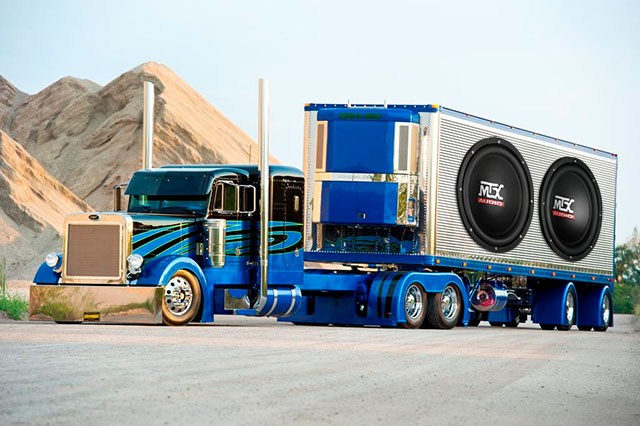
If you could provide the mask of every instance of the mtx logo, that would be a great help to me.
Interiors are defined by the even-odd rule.
[[[480,181],[480,187],[477,201],[478,203],[492,205],[500,207],[504,207],[504,203],[503,198],[500,193],[504,186],[505,185],[486,181]]]
[[[575,200],[571,198],[565,197],[559,195],[555,195],[553,209],[552,214],[555,216],[561,217],[573,220],[575,220],[574,212],[571,207]]]

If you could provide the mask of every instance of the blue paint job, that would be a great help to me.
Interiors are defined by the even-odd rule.
[[[585,286],[577,286],[577,294],[579,303],[582,308],[578,312],[577,321],[577,325],[582,326],[602,327],[607,325],[602,322],[602,304],[605,297],[609,297],[611,302],[610,309],[610,326],[613,326],[613,300],[611,295],[611,291],[608,286]]]
[[[379,109],[352,107],[344,107],[332,108],[330,107],[319,110],[318,115],[318,120],[327,121],[347,121],[351,122],[355,121],[374,122],[408,122],[419,123],[419,115],[410,109]]]
[[[463,270],[480,271],[495,274],[517,275],[543,278],[560,282],[570,280],[575,282],[594,283],[600,283],[613,287],[613,275],[591,274],[543,268],[532,268],[514,264],[478,261],[459,258],[452,258],[436,256],[415,255],[410,253],[404,254],[386,254],[354,253],[312,251],[305,253],[305,260],[319,262],[359,263],[378,264],[396,264],[405,269],[415,269],[426,266],[453,268]]]
[[[326,172],[335,172],[376,173],[393,173],[394,159],[394,134],[395,124],[390,122],[340,121],[331,121],[328,126],[327,135]]]
[[[166,285],[175,272],[184,269],[194,274],[200,283],[202,292],[202,315],[201,322],[213,322],[213,285],[206,279],[199,265],[192,258],[176,255],[168,255],[155,257],[143,263],[142,271],[137,280],[136,285]]]
[[[576,286],[571,282],[557,284],[549,281],[545,281],[534,288],[534,297],[532,309],[532,320],[534,323],[554,325],[567,325],[565,314],[565,306],[567,294],[572,290],[577,297]],[[576,314],[580,316],[579,301],[576,296]]]
[[[395,225],[397,220],[398,184],[390,182],[348,182],[332,181],[334,182],[322,182],[321,223],[382,225]]]
[[[488,312],[488,322],[494,322],[509,323],[514,321],[517,314],[514,309],[509,308],[505,308],[498,311],[494,311]]]
[[[37,284],[54,284],[58,283],[61,273],[54,272],[54,269],[60,269],[62,262],[62,253],[58,253],[58,262],[54,268],[49,267],[45,262],[42,262],[35,275],[33,282]]]
[[[305,273],[305,280],[301,288],[303,295],[303,301],[297,313],[288,318],[281,320],[303,323],[395,326],[406,321],[404,306],[405,295],[408,287],[414,283],[418,283],[429,293],[442,292],[449,283],[458,288],[462,301],[463,313],[460,323],[465,326],[469,321],[468,290],[460,278],[452,273],[396,272],[364,273],[341,273],[312,270]],[[366,302],[366,315],[359,315],[356,309],[358,299]]]

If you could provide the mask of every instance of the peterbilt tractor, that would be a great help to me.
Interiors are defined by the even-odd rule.
[[[260,165],[170,165],[152,168],[153,116],[153,85],[145,81],[143,169],[135,172],[128,183],[114,187],[114,212],[69,214],[65,219],[62,253],[48,253],[30,288],[30,319],[61,322],[156,323],[183,325],[192,322],[213,322],[216,315],[268,316],[296,324],[371,326],[448,329],[457,326],[476,326],[482,321],[511,328],[528,319],[546,329],[604,331],[613,324],[614,238],[617,155],[474,116],[437,105],[398,105],[306,104],[304,111],[304,170],[268,164],[268,86],[261,79],[259,102]],[[120,205],[122,188],[129,201],[124,212]]]

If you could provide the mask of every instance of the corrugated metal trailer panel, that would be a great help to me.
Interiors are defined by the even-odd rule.
[[[435,255],[512,263],[521,265],[606,274],[613,274],[613,260],[616,180],[616,158],[611,155],[600,155],[595,152],[590,153],[577,147],[573,148],[563,144],[553,143],[500,129],[463,118],[454,112],[444,109],[439,115],[439,142],[436,225],[430,229],[435,230],[436,240]],[[512,143],[520,152],[527,162],[533,183],[534,195],[534,210],[530,226],[522,242],[513,249],[505,253],[492,253],[481,247],[469,236],[460,217],[456,197],[456,183],[461,163],[469,148],[478,141],[493,136],[498,136]],[[599,237],[592,251],[583,260],[571,261],[560,258],[545,242],[540,223],[539,204],[539,191],[544,175],[555,160],[565,156],[575,157],[585,162],[596,177],[602,197],[602,223]]]

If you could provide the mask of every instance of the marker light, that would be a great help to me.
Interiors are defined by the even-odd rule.
[[[128,269],[130,273],[135,274],[140,273],[140,269],[144,260],[142,256],[134,253],[129,256],[128,255],[127,261],[128,265]]]
[[[59,257],[57,253],[51,252],[45,256],[45,262],[49,267],[54,268],[57,264],[59,260]]]

